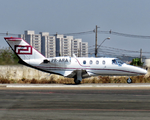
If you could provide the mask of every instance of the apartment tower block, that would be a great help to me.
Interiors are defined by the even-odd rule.
[[[74,39],[73,36],[68,36],[56,34],[57,35],[51,36],[50,37],[49,32],[40,32],[39,34],[35,34],[35,32],[30,30],[28,30],[23,33],[26,33],[17,36],[25,40],[37,50],[43,54],[44,56],[50,58],[48,57],[65,56],[70,56],[70,58],[74,54],[79,57],[88,57],[88,43],[86,42],[82,42],[82,39]]]

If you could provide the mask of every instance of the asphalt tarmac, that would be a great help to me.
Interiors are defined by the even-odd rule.
[[[143,89],[145,88],[140,89],[136,88],[132,89],[129,88],[125,89],[103,88],[99,89],[85,88],[84,89],[80,88],[68,89],[70,88],[56,88],[58,89],[52,88],[31,88],[33,89],[25,88],[24,89],[18,88],[10,88],[0,87],[0,119],[3,120],[150,120],[150,88]]]

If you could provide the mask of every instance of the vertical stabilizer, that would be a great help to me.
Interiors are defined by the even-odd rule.
[[[10,37],[6,37],[4,38],[11,48],[18,56],[19,57],[24,61],[24,60],[37,59],[45,59],[45,57],[39,52],[30,45],[24,40],[20,38]]]

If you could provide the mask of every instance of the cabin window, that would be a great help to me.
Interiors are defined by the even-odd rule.
[[[86,61],[84,59],[83,64],[86,64]]]
[[[103,59],[102,64],[105,65],[105,60],[104,61]]]
[[[93,62],[91,59],[89,63],[92,64]]]
[[[99,64],[99,62],[100,61],[96,60],[96,64]]]

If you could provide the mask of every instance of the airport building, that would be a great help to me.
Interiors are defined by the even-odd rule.
[[[37,50],[42,53],[45,57],[49,57],[64,56],[73,56],[73,52],[76,56],[81,57],[88,57],[88,43],[86,42],[82,42],[82,39],[74,39],[73,36],[68,36],[56,34],[57,35],[51,36],[50,37],[49,32],[40,32],[39,34],[35,34],[35,32],[30,30],[28,30],[24,32],[26,34],[22,34],[17,37],[19,37],[25,40]]]

